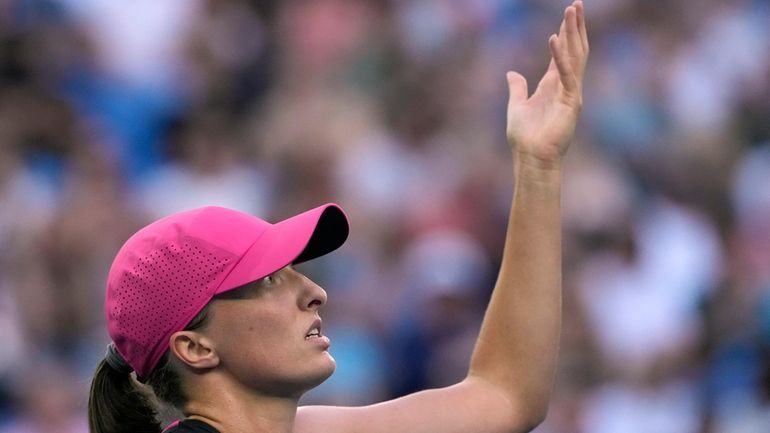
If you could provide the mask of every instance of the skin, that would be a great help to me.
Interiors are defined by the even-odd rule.
[[[180,331],[171,336],[171,349],[188,390],[186,394],[195,396],[184,410],[186,416],[201,419],[217,427],[223,432],[238,431],[232,424],[235,420],[254,431],[254,426],[260,426],[266,431],[285,431],[285,425],[291,423],[297,408],[297,401],[304,392],[320,384],[334,372],[335,361],[328,351],[329,345],[327,337],[307,338],[307,334],[320,321],[319,310],[326,302],[328,296],[323,289],[288,265],[267,277],[219,297],[211,303],[209,317],[205,326],[194,331]]]
[[[501,268],[473,353],[467,378],[448,388],[429,390],[370,406],[352,408],[323,406],[297,407],[299,396],[328,377],[334,369],[334,361],[323,346],[303,339],[327,296],[322,289],[288,266],[275,274],[274,280],[256,282],[255,292],[238,300],[214,300],[212,321],[200,330],[178,332],[171,337],[171,349],[189,395],[194,397],[184,411],[187,416],[204,420],[225,433],[251,432],[308,433],[328,432],[343,433],[505,433],[529,431],[545,419],[552,388],[558,350],[561,321],[561,185],[563,158],[572,139],[582,103],[582,83],[589,50],[582,3],[578,1],[566,8],[560,31],[547,40],[552,61],[533,94],[529,95],[525,78],[516,72],[508,71],[507,139],[513,155],[512,169],[516,187],[512,201]]]

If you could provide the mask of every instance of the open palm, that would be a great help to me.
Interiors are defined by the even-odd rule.
[[[581,1],[575,1],[572,5],[566,8],[559,34],[550,36],[548,43],[552,58],[548,69],[542,78],[532,96],[528,98],[527,81],[521,74],[510,71],[506,74],[509,86],[509,99],[507,111],[507,136],[509,145],[519,158],[528,158],[540,164],[546,165],[559,162],[566,151],[575,129],[577,118],[582,106],[582,84],[589,48],[585,24],[583,5]]]

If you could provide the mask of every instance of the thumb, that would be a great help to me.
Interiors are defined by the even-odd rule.
[[[506,74],[509,90],[509,105],[521,103],[527,100],[528,92],[527,82],[524,76],[514,71],[508,71]]]

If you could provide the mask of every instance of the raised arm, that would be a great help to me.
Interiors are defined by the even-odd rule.
[[[507,138],[513,154],[512,168],[515,178],[515,191],[511,207],[501,268],[472,357],[468,376],[462,383],[446,388],[426,391],[375,405],[357,408],[308,407],[298,411],[295,432],[377,433],[381,432],[420,433],[480,433],[528,431],[544,420],[551,392],[558,350],[561,321],[561,219],[560,214],[562,159],[572,138],[582,103],[582,83],[588,52],[588,47],[582,2],[576,1],[566,9],[559,34],[550,36],[548,44],[553,60],[533,94],[529,97],[526,80],[518,73],[508,72],[509,99],[507,122]]]
[[[510,213],[501,268],[472,358],[469,377],[488,382],[498,388],[510,399],[517,416],[537,424],[544,418],[550,396],[557,357],[561,322],[561,219],[560,212],[562,159],[572,138],[582,103],[582,81],[588,53],[588,47],[582,3],[576,2],[566,9],[559,36],[552,35],[548,42],[552,57],[550,67],[529,99],[526,80],[518,73],[508,72],[509,95],[507,137],[514,155],[515,192]]]

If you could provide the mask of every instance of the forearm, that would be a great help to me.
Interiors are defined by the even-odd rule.
[[[325,410],[331,423],[320,429],[344,433],[397,431],[404,433],[507,433],[529,431],[544,419],[553,384],[561,324],[561,191],[562,161],[574,133],[582,103],[582,82],[589,50],[582,1],[576,0],[565,11],[559,34],[551,36],[548,41],[552,61],[530,97],[526,77],[513,71],[506,72],[509,90],[506,136],[511,149],[517,156],[514,165],[515,191],[511,207],[500,271],[472,357],[468,378],[455,386],[414,394],[385,403],[352,410]],[[313,428],[318,431],[320,415],[309,413]]]
[[[523,416],[538,420],[545,415],[551,391],[558,350],[561,321],[561,219],[560,215],[561,163],[545,167],[519,157],[515,163],[514,173],[516,186],[510,213],[501,268],[482,326],[470,366],[470,376],[480,378],[500,388],[512,401]]]

